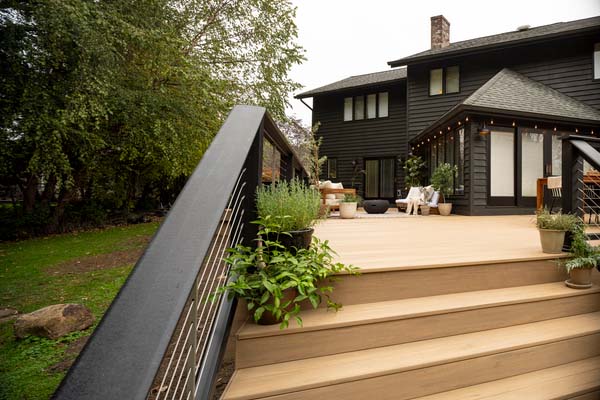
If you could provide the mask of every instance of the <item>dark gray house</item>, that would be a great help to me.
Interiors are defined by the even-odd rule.
[[[382,72],[356,76],[299,94],[298,99],[313,97],[313,123],[321,122],[319,133],[323,138],[322,152],[329,160],[322,176],[359,188],[364,197],[392,199],[405,195],[402,166],[408,155],[419,154],[427,161],[429,176],[440,163],[447,162],[458,166],[453,199],[455,212],[469,215],[529,213],[535,204],[537,178],[561,174],[561,137],[568,134],[598,135],[600,131],[600,17],[535,27],[523,26],[515,31],[453,43],[449,41],[451,24],[442,16],[431,17],[431,49],[389,62],[392,69]]]

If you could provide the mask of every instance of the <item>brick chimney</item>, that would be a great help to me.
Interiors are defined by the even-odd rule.
[[[442,48],[448,46],[450,42],[450,24],[448,20],[442,15],[441,15],[431,17],[431,49],[437,49]]]

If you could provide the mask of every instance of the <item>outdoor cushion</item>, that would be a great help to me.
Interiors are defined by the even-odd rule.
[[[330,188],[333,189],[344,189],[343,185],[340,181],[340,183],[332,183]],[[334,197],[338,199],[343,199],[345,195],[342,193],[337,193],[333,195],[335,196]]]
[[[423,188],[424,198],[422,199],[426,202],[430,202],[433,196],[435,191],[432,185],[430,185],[428,186]]]
[[[437,207],[438,205],[440,195],[439,191],[434,191],[434,192],[429,203],[427,204],[431,207]]]

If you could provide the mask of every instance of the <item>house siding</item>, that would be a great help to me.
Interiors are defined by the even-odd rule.
[[[406,157],[408,150],[406,130],[406,88],[404,82],[397,82],[390,85],[381,85],[348,92],[316,96],[313,102],[313,124],[319,122],[320,126],[316,136],[324,138],[319,153],[328,157],[337,159],[337,181],[342,182],[345,187],[351,187],[354,173],[352,162],[355,159],[362,170],[365,158],[392,157],[396,159],[395,165],[396,173],[395,181],[396,189],[401,188],[403,183],[403,172],[399,157]],[[343,121],[344,97],[370,94],[370,93],[389,92],[388,117],[355,121]],[[363,184],[363,175],[358,175],[355,180],[355,185],[361,192]],[[321,175],[322,180],[327,178],[326,164]]]
[[[408,134],[410,139],[414,137],[471,94],[503,68],[510,68],[519,73],[600,110],[600,80],[593,80],[593,45],[600,40],[598,36],[566,40],[558,40],[551,42],[476,55],[447,59],[441,63],[408,65],[407,101],[408,117]],[[429,69],[453,65],[460,65],[460,93],[435,96],[428,96]]]

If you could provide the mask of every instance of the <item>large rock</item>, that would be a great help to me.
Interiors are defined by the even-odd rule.
[[[14,325],[15,336],[21,339],[29,335],[41,336],[52,339],[56,339],[69,333],[85,329],[91,326],[94,322],[94,318],[90,310],[84,306],[79,304],[56,304],[35,311],[31,313],[19,316]]]

